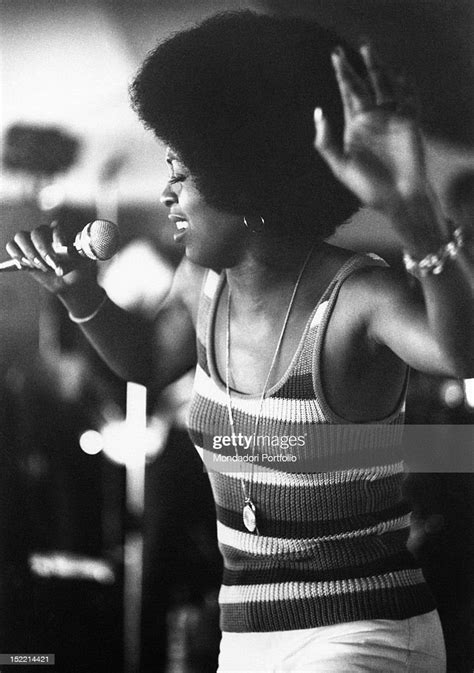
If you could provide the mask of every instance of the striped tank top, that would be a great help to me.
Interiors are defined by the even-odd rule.
[[[384,263],[366,255],[354,255],[341,267],[311,313],[290,366],[283,377],[267,391],[263,402],[257,436],[253,438],[253,450],[249,448],[260,406],[260,396],[231,393],[237,446],[229,446],[230,428],[224,382],[220,378],[215,365],[213,329],[217,303],[225,284],[225,275],[209,271],[203,284],[197,324],[198,361],[189,418],[189,433],[208,471],[216,506],[218,542],[225,563],[219,599],[222,631],[258,632],[300,629],[366,619],[403,619],[432,610],[436,606],[419,567],[406,547],[410,520],[409,507],[400,494],[405,471],[398,439],[402,428],[406,387],[396,410],[384,420],[362,425],[352,424],[335,414],[325,399],[321,383],[320,358],[324,334],[342,282],[358,267]],[[242,479],[257,509],[258,534],[247,531],[241,518],[244,501]]]

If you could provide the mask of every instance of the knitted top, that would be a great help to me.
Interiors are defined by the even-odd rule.
[[[232,392],[232,406],[238,447],[228,447],[222,438],[231,436],[225,387],[214,362],[214,324],[217,302],[225,284],[225,276],[209,270],[203,286],[197,326],[198,361],[189,420],[189,433],[207,468],[216,504],[218,542],[224,561],[223,581],[219,597],[222,630],[236,632],[289,630],[367,619],[403,619],[432,610],[436,606],[421,572],[406,546],[411,511],[400,495],[404,469],[397,438],[402,426],[406,388],[392,415],[376,423],[357,426],[338,416],[327,404],[321,384],[320,359],[323,337],[341,284],[357,267],[384,263],[363,255],[354,255],[340,268],[310,316],[292,362],[282,379],[268,390],[263,401],[257,435],[259,440],[252,451],[245,438],[255,433],[255,423],[260,407],[260,396]],[[244,501],[242,478],[257,509],[258,532],[248,532],[241,517]],[[327,431],[318,436],[316,430]]]

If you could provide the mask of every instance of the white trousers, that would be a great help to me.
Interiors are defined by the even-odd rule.
[[[437,610],[404,620],[378,620],[358,621],[308,629],[257,633],[223,633],[220,649],[218,673],[409,673],[446,673],[446,659],[443,635]]]

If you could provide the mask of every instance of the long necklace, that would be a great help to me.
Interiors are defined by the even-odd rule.
[[[251,488],[253,483],[255,449],[257,438],[257,434],[266,393],[272,372],[278,357],[296,296],[302,277],[313,251],[314,245],[310,250],[305,259],[296,280],[284,319],[280,334],[259,400],[258,411],[256,417],[253,435],[252,454],[252,465],[248,490],[242,475],[240,479],[244,502],[242,513],[243,521],[247,530],[259,534],[257,523],[257,510],[252,498]],[[227,304],[226,337],[226,366],[225,370],[226,396],[229,421],[231,429],[236,457],[239,458],[237,444],[235,440],[236,434],[232,406],[230,383],[230,334],[231,312],[231,291],[228,287]]]

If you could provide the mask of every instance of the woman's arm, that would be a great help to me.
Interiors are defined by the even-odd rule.
[[[456,258],[447,262],[440,274],[429,274],[418,279],[415,287],[404,279],[400,279],[389,273],[380,273],[377,281],[368,289],[372,302],[369,314],[369,335],[376,341],[386,345],[411,366],[427,373],[465,378],[474,377],[474,269],[466,247],[461,247],[458,252]],[[416,232],[418,223],[430,217],[435,221],[440,212],[418,194],[404,200],[401,211],[392,214],[392,221],[403,222],[411,232]],[[404,247],[415,258],[421,259],[435,250],[421,237],[410,236],[405,238]],[[439,241],[446,240],[441,232]]]
[[[195,286],[200,287],[195,277],[192,291],[188,284],[190,272],[184,269],[184,262],[175,274],[171,290],[153,321],[148,320],[120,308],[107,298],[93,319],[78,324],[97,351],[114,372],[126,380],[139,382],[158,392],[192,368],[196,361],[195,334],[190,302]],[[67,288],[57,294],[72,316],[79,318],[92,314],[103,300],[103,290],[95,284],[88,282],[80,287],[75,286],[73,290]]]
[[[170,292],[153,322],[121,309],[110,301],[96,281],[94,263],[83,261],[75,263],[75,268],[70,271],[69,261],[55,251],[66,243],[61,229],[42,226],[30,232],[20,232],[7,245],[7,250],[11,257],[20,261],[23,266],[30,266],[32,276],[51,292],[56,294],[92,344],[114,372],[124,379],[141,383],[158,392],[194,366],[196,359],[194,319],[204,270],[184,260],[177,269]]]
[[[400,91],[380,66],[370,47],[361,48],[370,81],[365,81],[356,74],[341,49],[333,55],[333,62],[343,101],[345,117],[344,147],[340,149],[332,139],[330,124],[320,109],[315,112],[317,134],[315,146],[338,178],[357,195],[364,204],[378,210],[391,221],[405,251],[416,261],[445,248],[452,236],[437,200],[427,178],[422,137],[413,110],[412,92]],[[368,334],[371,339],[387,346],[411,366],[429,373],[468,377],[474,377],[474,269],[465,248],[461,247],[456,257],[447,259],[441,272],[420,277],[416,288],[389,271],[377,269],[361,275],[358,282],[363,284],[367,300],[365,311]]]

